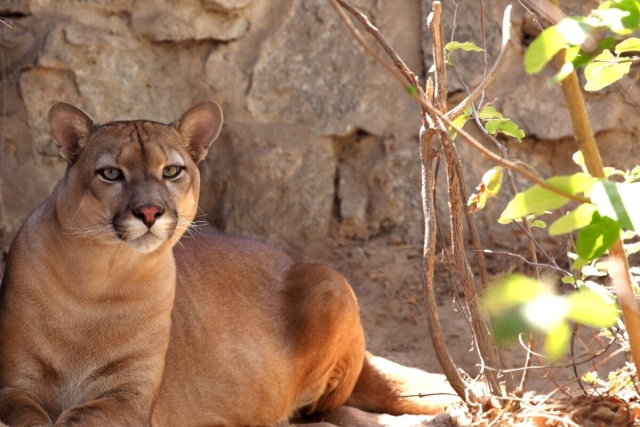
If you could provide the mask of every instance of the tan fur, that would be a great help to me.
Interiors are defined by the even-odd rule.
[[[55,103],[48,116],[51,132],[69,168],[49,198],[27,220],[12,244],[0,293],[0,420],[12,426],[216,426],[273,425],[297,413],[302,415],[334,409],[348,400],[364,409],[397,413],[430,413],[442,409],[442,404],[402,400],[394,383],[365,358],[363,334],[356,301],[348,282],[336,271],[318,264],[299,264],[279,250],[252,240],[219,234],[187,236],[176,244],[196,214],[199,189],[198,164],[219,132],[223,117],[217,104],[207,101],[195,105],[170,126],[143,120],[95,125],[89,116],[69,104]],[[163,177],[163,168],[176,164],[184,170],[175,177]]]

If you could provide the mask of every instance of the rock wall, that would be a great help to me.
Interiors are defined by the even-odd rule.
[[[113,0],[0,0],[0,15],[12,19],[12,27],[0,24],[1,86],[0,107],[0,247],[4,252],[24,218],[50,191],[65,169],[46,131],[45,114],[54,100],[65,100],[81,107],[100,122],[130,118],[148,118],[169,122],[196,101],[209,97],[221,103],[226,119],[221,137],[202,166],[203,178],[201,205],[206,221],[224,231],[253,235],[294,245],[334,237],[363,239],[389,232],[402,241],[417,242],[423,237],[420,192],[420,164],[416,142],[420,125],[419,109],[393,78],[358,46],[327,0]],[[529,135],[523,144],[510,143],[512,156],[533,164],[543,176],[571,171],[572,132],[559,87],[546,85],[549,73],[527,77],[522,68],[523,52],[536,30],[528,12],[514,4],[511,50],[487,97]],[[354,1],[380,29],[414,72],[423,77],[430,66],[430,41],[424,24],[431,2],[362,0]],[[636,111],[617,90],[587,96],[589,110],[607,162],[624,168],[638,160]],[[477,4],[459,3],[455,40],[481,43]],[[502,14],[507,0],[484,2],[490,65],[498,51]],[[473,86],[482,79],[483,55],[456,51],[453,57],[467,84]],[[461,142],[460,147],[470,191],[491,165]],[[505,195],[477,215],[484,237],[496,230],[495,219],[509,197]],[[454,5],[444,0],[446,35],[451,31]],[[463,97],[463,86],[451,76],[451,103]],[[594,4],[573,0],[568,6],[588,8]],[[441,218],[446,218],[446,202],[441,201]]]

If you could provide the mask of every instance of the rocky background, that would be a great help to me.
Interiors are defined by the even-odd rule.
[[[202,166],[201,218],[219,230],[259,237],[303,254],[316,247],[321,258],[334,262],[353,280],[365,314],[365,326],[376,349],[410,363],[409,351],[430,352],[421,311],[420,256],[423,226],[420,193],[420,163],[418,150],[419,108],[399,84],[356,43],[327,0],[0,0],[0,15],[14,22],[0,27],[0,250],[5,252],[24,218],[51,190],[66,168],[46,130],[45,115],[53,101],[66,100],[84,109],[99,122],[142,117],[170,123],[193,103],[208,97],[220,102],[225,114],[224,131]],[[528,137],[521,143],[509,141],[511,156],[532,164],[543,177],[576,171],[570,156],[576,150],[560,87],[546,84],[553,70],[531,77],[523,73],[523,51],[539,30],[531,14],[516,2],[511,18],[513,24],[509,55],[486,97],[525,131]],[[425,23],[432,2],[413,0],[358,0],[353,2],[367,14],[422,82],[431,64],[431,45]],[[637,107],[617,89],[586,96],[588,108],[606,163],[623,169],[639,162]],[[509,196],[506,191],[476,216],[486,248],[520,247],[515,230],[495,223]],[[479,1],[458,1],[455,40],[481,43]],[[501,17],[508,0],[484,1],[489,66],[499,51]],[[484,65],[482,54],[457,51],[452,56],[466,84],[472,87],[481,81]],[[461,141],[459,145],[470,193],[486,170],[493,166]],[[565,10],[580,12],[596,6],[598,1],[564,0]],[[452,105],[465,96],[462,84],[451,74],[449,95]],[[402,321],[419,325],[418,331],[392,345]],[[451,34],[455,4],[444,0],[445,35]],[[437,364],[418,357],[413,364],[436,370]],[[460,320],[448,335],[453,341],[462,336]],[[446,199],[440,198],[440,220],[446,222]],[[405,306],[388,306],[388,296],[399,297]],[[464,341],[460,358],[465,358],[468,341]],[[636,91],[631,83],[622,89]]]

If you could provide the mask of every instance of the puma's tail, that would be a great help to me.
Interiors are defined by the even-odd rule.
[[[407,414],[436,414],[442,412],[450,405],[460,400],[448,383],[444,375],[427,373],[418,369],[410,368],[397,364],[381,357],[377,357],[367,352],[365,356],[363,367],[352,394],[345,404],[367,411],[396,415]],[[424,397],[417,397],[417,395],[428,395]]]

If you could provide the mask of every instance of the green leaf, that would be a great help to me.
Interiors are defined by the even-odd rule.
[[[605,295],[594,291],[585,285],[579,287],[579,290],[570,294],[566,299],[569,309],[567,316],[570,319],[578,323],[593,327],[600,328],[608,327],[612,326],[616,323],[619,316],[619,311],[612,296]]]
[[[582,258],[580,257],[579,257],[575,259],[571,266],[571,269],[574,270],[580,270],[584,267],[589,264],[590,261]]]
[[[500,166],[495,166],[485,173],[482,178],[482,183],[485,185],[488,196],[493,196],[497,195],[501,187],[503,180],[504,173],[503,172],[503,168]]]
[[[479,118],[484,121],[491,119],[497,118],[502,119],[503,115],[494,108],[494,107],[490,105],[486,105],[479,111],[478,112],[478,118]]]
[[[561,280],[562,282],[563,283],[568,284],[572,284],[576,283],[576,279],[572,276],[563,276]]]
[[[508,119],[490,119],[485,124],[485,128],[489,134],[495,135],[499,132],[518,139],[520,141],[525,135],[523,131],[519,129],[517,125]]]
[[[615,51],[618,54],[629,52],[640,52],[640,38],[631,37],[623,41],[616,46]]]
[[[480,184],[476,188],[477,192],[471,195],[467,203],[471,212],[475,212],[485,207],[486,201],[488,198],[497,195],[501,187],[503,179],[503,170],[501,166],[496,166],[486,172],[483,176]]]
[[[609,50],[604,50],[601,54],[595,57],[590,64],[585,67],[584,71],[587,82],[585,86],[585,90],[590,91],[597,91],[615,82],[620,79],[629,72],[632,61],[627,58],[620,58],[613,56]]]
[[[417,94],[417,89],[412,85],[407,85],[405,88],[407,93],[411,96],[416,96]]]
[[[581,259],[591,260],[600,257],[613,245],[620,235],[620,225],[614,220],[605,216],[601,216],[596,212],[590,225],[582,229],[578,235],[576,242],[576,251]]]
[[[639,232],[640,228],[640,183],[618,183],[607,181],[598,181],[592,188],[590,194],[591,201],[597,205],[600,215],[615,219],[622,228]]]
[[[593,213],[597,211],[597,207],[592,204],[582,204],[572,211],[552,223],[549,229],[549,234],[553,236],[572,232],[574,230],[582,228],[590,224],[592,220]]]
[[[522,192],[518,193],[505,209],[502,213],[498,222],[504,224],[508,223],[513,220],[518,219],[530,214],[538,215],[549,210],[557,209],[567,203],[569,199],[544,188],[537,184]],[[547,184],[569,194],[573,195],[587,191],[592,187],[597,180],[588,174],[581,172],[573,175],[552,177],[546,181]]]
[[[544,30],[529,46],[525,54],[524,62],[526,73],[533,74],[539,72],[554,56],[557,53],[567,45],[566,41],[556,26],[551,26]]]
[[[472,116],[472,107],[470,106],[465,109],[464,113],[455,118],[452,122],[457,128],[461,129]],[[449,132],[452,139],[455,139],[457,135],[457,131],[451,126],[449,126]]]
[[[461,49],[465,51],[483,52],[484,50],[471,42],[461,42],[453,41],[445,44],[445,49],[450,53],[456,50]]]

